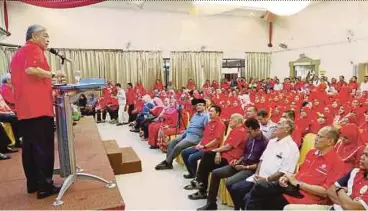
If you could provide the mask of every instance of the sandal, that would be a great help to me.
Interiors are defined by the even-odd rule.
[[[192,200],[205,199],[207,199],[207,195],[206,193],[202,193],[199,191],[196,192],[192,194],[188,195],[188,198]]]

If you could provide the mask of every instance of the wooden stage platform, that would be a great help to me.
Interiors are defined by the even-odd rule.
[[[110,209],[121,210],[125,209],[125,205],[117,186],[111,189],[106,188],[103,183],[89,180],[78,181],[69,188],[63,198],[64,204],[57,207],[51,206],[57,196],[53,196],[40,200],[36,199],[36,193],[32,194],[27,194],[26,189],[26,183],[21,160],[21,152],[11,154],[13,159],[0,161],[0,210],[101,210]],[[95,123],[92,117],[83,117],[74,128],[77,166],[83,169],[85,173],[90,173],[101,177],[109,181],[115,181],[115,177],[107,156]],[[62,179],[55,175],[54,180],[56,184],[61,184]],[[58,156],[56,153],[55,160],[55,167],[59,167],[58,160]]]

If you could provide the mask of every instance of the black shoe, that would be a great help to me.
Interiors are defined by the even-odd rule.
[[[6,160],[11,158],[11,156],[4,154],[0,153],[0,160]]]
[[[217,210],[217,204],[215,203],[208,203],[202,207],[201,207],[196,210]]]
[[[202,193],[199,191],[196,192],[192,194],[188,195],[188,198],[192,200],[205,199],[207,199],[207,195],[206,193]]]
[[[95,122],[98,124],[102,122],[100,121]]]
[[[182,176],[186,179],[191,179],[195,178],[195,176],[189,173]]]
[[[139,132],[141,131],[138,129],[131,129],[130,132],[140,133]]]
[[[170,164],[165,161],[162,162],[155,167],[156,170],[160,170],[173,169],[173,168],[172,164]]]
[[[148,148],[153,149],[159,149],[159,147],[157,146],[151,146]]]
[[[122,123],[117,123],[116,126],[122,126],[124,124]]]
[[[11,147],[7,147],[6,150],[7,153],[15,153],[19,151],[18,149]]]
[[[38,191],[37,194],[37,199],[42,199],[48,197],[52,195],[57,194],[60,192],[61,188],[61,186],[55,186],[53,185],[51,189],[46,191]]]
[[[27,188],[27,193],[31,194],[37,192],[38,190],[39,189],[32,187],[34,188]]]

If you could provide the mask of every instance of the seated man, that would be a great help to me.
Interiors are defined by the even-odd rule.
[[[172,163],[175,158],[181,153],[181,151],[189,147],[197,145],[203,137],[203,133],[204,129],[208,122],[208,115],[205,111],[206,101],[202,99],[192,99],[192,103],[196,108],[196,112],[191,119],[189,126],[186,131],[179,135],[173,140],[169,143],[167,151],[166,159],[159,164],[155,168],[156,170],[171,169],[173,168]]]
[[[280,178],[278,182],[268,182],[266,181],[256,184],[247,197],[245,206],[247,210],[282,210],[286,204],[316,204],[323,205],[328,204],[329,200],[327,196],[327,190],[336,181],[344,175],[343,169],[344,165],[342,160],[334,150],[334,146],[339,138],[339,131],[335,128],[331,126],[326,126],[318,132],[315,142],[315,149],[309,151],[306,156],[304,163],[300,167],[299,171],[296,175],[290,174],[286,174]]]
[[[368,181],[367,177],[368,163],[368,147],[366,147],[364,152],[360,160],[360,167],[352,169],[352,170],[336,182],[327,192],[330,199],[334,202],[333,206],[334,210],[368,210]]]
[[[21,142],[20,138],[21,138],[19,127],[19,122],[16,115],[6,103],[1,94],[0,97],[0,122],[6,123],[10,123],[13,132],[15,137],[15,143],[10,143],[10,145],[8,147],[8,151],[12,152],[16,152],[19,150],[13,148],[16,147],[21,147]]]
[[[7,153],[16,152],[14,151],[9,151],[9,147],[8,146],[11,142],[6,133],[3,127],[0,127],[0,160],[4,160],[12,158],[8,155],[2,153]]]
[[[274,139],[270,140],[267,146],[260,159],[260,162],[257,167],[256,173],[247,179],[234,184],[227,187],[234,203],[234,208],[237,209],[242,208],[244,211],[244,199],[245,197],[255,184],[257,184],[263,181],[269,181],[271,182],[278,181],[278,179],[286,173],[294,173],[296,165],[299,159],[299,150],[296,144],[292,139],[290,135],[293,132],[294,124],[291,120],[284,119],[279,122],[277,126],[277,129],[274,134]]]
[[[209,116],[210,120],[206,126],[203,135],[203,137],[199,144],[195,146],[186,149],[181,152],[182,158],[187,169],[190,174],[184,175],[184,178],[192,178],[196,175],[197,169],[197,161],[202,159],[204,153],[218,148],[220,145],[224,136],[225,130],[225,126],[220,117],[221,112],[221,108],[217,106],[212,106],[209,110]]]
[[[192,185],[200,189],[197,193],[190,195],[190,199],[203,198],[207,198],[207,204],[198,210],[210,210],[217,209],[216,199],[218,192],[220,181],[223,178],[234,176],[234,180],[239,181],[246,178],[254,173],[255,170],[260,157],[267,145],[267,141],[260,131],[260,126],[256,119],[252,118],[248,118],[245,123],[246,129],[243,126],[243,118],[241,114],[233,114],[230,119],[229,125],[232,129],[230,132],[228,137],[225,142],[224,146],[211,152],[206,153],[201,161],[198,172],[198,177],[204,177],[204,184],[198,185],[198,182]],[[212,173],[208,193],[208,197],[206,197],[206,190],[208,174],[212,171]],[[247,129],[249,135],[245,134]]]
[[[265,110],[259,110],[257,113],[257,117],[260,124],[260,129],[265,137],[269,140],[271,139],[274,131],[275,131],[277,124],[273,122],[269,119],[269,115],[267,111]]]

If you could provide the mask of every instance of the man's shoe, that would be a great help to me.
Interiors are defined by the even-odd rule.
[[[116,126],[122,126],[124,124],[122,123],[117,123]]]
[[[11,156],[4,154],[0,153],[0,160],[6,160],[11,158]]]
[[[52,195],[57,194],[60,192],[61,188],[61,186],[57,186],[53,185],[51,189],[46,191],[38,191],[37,194],[37,199],[42,199],[48,197]]]
[[[7,147],[6,150],[7,153],[15,153],[19,151],[18,149],[11,147]]]
[[[206,193],[202,193],[199,191],[196,192],[192,194],[188,195],[188,198],[192,200],[205,199],[207,199],[207,195]]]
[[[208,203],[202,207],[201,207],[196,210],[217,210],[217,204],[215,203]]]
[[[160,170],[173,169],[173,168],[172,164],[170,164],[165,161],[162,162],[155,167],[156,170]]]
[[[27,188],[27,193],[31,194],[36,192],[39,190],[36,188]]]
[[[151,146],[148,148],[153,149],[159,149],[159,147],[157,146]]]
[[[189,173],[182,176],[186,179],[191,179],[195,178],[195,176]]]

